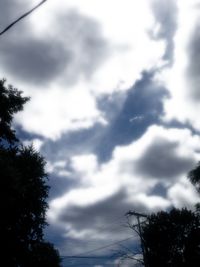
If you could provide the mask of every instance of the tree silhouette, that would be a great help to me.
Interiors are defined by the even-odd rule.
[[[5,79],[0,82],[0,171],[1,175],[0,184],[0,197],[1,219],[0,229],[1,243],[3,244],[1,261],[5,262],[5,266],[14,267],[32,267],[41,266],[58,267],[60,264],[60,259],[58,254],[51,244],[45,242],[43,238],[43,230],[46,224],[45,213],[48,206],[46,201],[48,194],[47,175],[44,170],[45,162],[43,157],[31,146],[25,147],[18,144],[15,132],[11,127],[12,120],[14,114],[22,109],[28,98],[22,97],[22,93],[10,86],[6,89],[5,84]]]
[[[5,140],[10,143],[13,143],[19,140],[16,138],[15,131],[11,128],[11,124],[13,117],[13,115],[17,112],[23,110],[23,105],[30,99],[27,97],[22,97],[22,92],[17,90],[17,89],[10,85],[6,89],[5,84],[6,80],[4,80],[6,79],[0,80],[0,144]]]
[[[197,168],[195,168],[189,172],[188,177],[191,182],[195,187],[200,194],[200,162],[198,162],[197,166],[195,167]]]
[[[200,260],[200,216],[198,212],[194,212],[186,209],[186,208],[180,210],[173,208],[170,212],[166,212],[162,211],[155,214],[149,215],[146,223],[141,226],[141,236],[143,240],[145,248],[145,266],[152,267],[198,267]]]
[[[28,266],[31,267],[58,267],[58,265],[60,262],[59,254],[57,250],[55,250],[52,244],[47,242],[35,242],[37,243],[33,244],[31,252],[31,256],[29,259]]]
[[[137,233],[140,239],[142,249],[141,254],[143,258],[140,265],[147,267],[198,267],[200,260],[200,203],[196,203],[194,210],[189,210],[185,208],[179,209],[173,208],[170,212],[162,211],[146,216],[146,220],[136,225],[132,225],[128,223],[129,227]],[[200,163],[199,161],[196,167],[188,173],[188,178],[200,194]],[[127,255],[129,254],[122,257],[127,258]],[[126,213],[130,215],[130,212]]]

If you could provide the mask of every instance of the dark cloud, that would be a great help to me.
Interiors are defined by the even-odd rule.
[[[177,2],[173,0],[166,1],[164,0],[154,0],[152,4],[152,10],[156,20],[160,25],[160,28],[156,36],[154,34],[154,38],[158,38],[165,39],[167,43],[166,51],[165,52],[164,59],[171,61],[173,58],[174,45],[173,38],[175,34],[177,27],[177,15],[178,11]]]
[[[54,173],[49,174],[48,184],[50,187],[48,201],[50,201],[65,194],[70,190],[73,188],[74,190],[78,184],[77,180],[72,179],[72,178],[70,175],[66,176],[59,175],[54,172]]]
[[[30,37],[26,38],[15,40],[11,43],[4,42],[0,44],[0,49],[1,61],[5,69],[15,76],[21,79],[30,83],[36,83],[41,84],[55,78],[55,77],[63,72],[66,62],[70,61],[71,55],[66,51],[62,45],[55,40],[44,40]]]
[[[140,205],[127,203],[126,198],[126,192],[122,190],[112,196],[96,203],[85,207],[76,206],[72,206],[63,211],[60,219],[64,225],[71,224],[73,230],[77,231],[77,233],[87,230],[93,230],[94,232],[90,234],[90,237],[73,237],[63,229],[57,227],[53,225],[50,225],[46,232],[46,238],[55,244],[59,249],[61,255],[78,255],[97,248],[102,247],[120,240],[133,237],[133,238],[122,243],[134,250],[137,246],[137,239],[131,229],[127,227],[127,219],[124,214],[129,210],[132,209],[144,211],[144,207]],[[67,259],[62,261],[68,265],[72,264],[78,266],[94,266],[98,265],[106,266],[111,264],[111,259],[87,260],[88,261]],[[96,251],[90,254],[90,255],[110,256],[121,250],[119,243],[103,250]],[[112,261],[117,258],[113,256]]]
[[[51,35],[44,34],[39,37],[34,35],[34,32],[30,30],[34,27],[28,19],[27,19],[19,24],[23,24],[23,28],[20,29],[16,26],[10,34],[1,39],[0,48],[1,63],[6,71],[18,78],[29,83],[34,83],[43,84],[48,83],[63,74],[64,74],[64,81],[65,85],[73,84],[83,77],[89,78],[105,58],[108,54],[108,45],[102,35],[101,28],[96,21],[76,12],[72,10],[63,15],[57,14],[54,27]],[[8,10],[12,13],[10,6],[8,6]]]
[[[30,8],[30,3],[23,1],[23,3],[19,0],[1,0],[0,3],[0,10],[1,14],[0,19],[0,29],[1,31],[11,23],[25,12]],[[15,29],[16,31],[17,29],[15,26],[11,31]],[[2,36],[1,39],[3,38]]]
[[[129,211],[130,209],[134,209],[140,211],[145,211],[146,207],[140,204],[136,203],[129,203],[127,200],[128,196],[125,190],[121,189],[121,190],[111,196],[93,204],[85,207],[78,206],[74,206],[68,207],[66,211],[63,210],[63,212],[60,218],[61,221],[70,223],[75,230],[80,231],[86,229],[94,229],[97,233],[103,229],[103,232],[108,234],[114,226],[110,222],[115,222],[119,228],[123,225],[126,221],[125,213]],[[114,232],[117,231],[115,226]],[[107,227],[109,224],[111,227]],[[121,230],[123,231],[123,227]]]
[[[47,157],[50,162],[53,162],[62,160],[66,160],[71,157],[75,155],[79,155],[88,154],[94,153],[94,148],[99,141],[100,138],[105,129],[100,125],[95,125],[94,127],[87,129],[74,132],[63,135],[59,140],[54,141],[50,140],[46,140],[41,152]]]
[[[189,157],[182,157],[178,155],[176,151],[178,147],[178,143],[169,141],[164,139],[158,138],[145,150],[142,156],[136,164],[136,171],[148,177],[150,176],[156,178],[160,180],[165,179],[171,179],[181,174],[186,173],[194,166],[194,160]]]
[[[69,250],[73,253],[78,254],[91,249],[120,240],[122,240],[128,237],[133,237],[133,240],[126,241],[126,245],[131,247],[133,249],[137,244],[137,239],[134,235],[133,231],[127,226],[128,219],[125,215],[129,210],[134,210],[139,212],[143,212],[147,213],[147,207],[138,202],[129,202],[127,194],[125,190],[122,189],[113,195],[91,205],[83,206],[79,206],[73,205],[62,211],[62,213],[59,219],[62,223],[71,225],[72,229],[81,234],[85,231],[90,230],[91,232],[90,236],[86,237],[76,238],[71,236],[70,233],[66,233],[66,238],[72,241]],[[107,247],[106,251],[95,252],[94,254],[103,253],[107,255],[113,252],[114,246],[109,249]],[[130,223],[136,223],[135,218],[130,218]],[[62,247],[66,243],[66,246],[70,246],[67,241],[62,243]],[[120,249],[117,245],[114,249]],[[103,237],[105,238],[98,238]]]
[[[61,251],[65,250],[67,255],[73,254],[77,254],[100,247],[106,244],[111,243],[115,240],[119,240],[124,238],[128,236],[127,229],[122,226],[126,223],[126,219],[124,215],[130,208],[124,201],[126,195],[124,191],[120,191],[110,197],[96,203],[82,207],[74,205],[69,207],[65,210],[63,210],[59,220],[63,223],[67,225],[71,225],[73,230],[74,230],[78,233],[89,230],[93,231],[90,237],[73,237],[63,229],[63,233],[66,237],[66,240],[59,241],[58,245]],[[98,253],[113,254],[112,247],[110,250],[109,248],[103,251],[95,252],[95,255],[98,255]],[[51,237],[54,241],[54,237],[47,231],[47,235]],[[97,238],[102,236],[103,234],[104,238]]]
[[[189,89],[187,93],[188,93],[189,98],[192,98],[192,100],[199,102],[200,98],[200,77],[199,73],[200,65],[200,23],[198,22],[189,40],[188,48],[187,49],[188,59],[188,64],[187,68],[186,73],[188,80]]]
[[[56,32],[61,36],[67,47],[71,50],[74,55],[74,59],[72,60],[72,64],[68,64],[68,69],[66,75],[66,81],[69,82],[69,80],[77,80],[77,76],[78,77],[83,75],[85,78],[89,78],[96,70],[101,63],[109,54],[109,47],[107,42],[102,35],[102,30],[100,25],[98,22],[91,18],[83,15],[74,10],[70,10],[72,11],[66,13],[59,16],[59,24],[57,21],[57,27]]]
[[[70,55],[68,52],[58,40],[49,37],[43,36],[40,38],[36,37],[32,31],[33,25],[30,24],[29,18],[25,18],[24,20],[19,22],[11,29],[5,35],[1,36],[0,49],[1,63],[5,71],[17,78],[22,80],[22,82],[43,84],[54,78],[63,71],[66,62],[69,61]],[[2,24],[5,27],[25,12],[30,9],[30,5],[25,4],[20,1],[8,1],[6,2],[4,0],[0,7],[4,11],[1,16]]]

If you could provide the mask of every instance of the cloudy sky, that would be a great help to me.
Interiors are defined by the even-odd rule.
[[[48,221],[50,225],[46,231],[47,238],[59,248],[61,255],[79,255],[91,250],[124,240],[123,242],[92,253],[106,255],[119,248],[118,244],[134,247],[134,237],[132,232],[124,226],[126,219],[124,215],[129,209],[147,213],[172,207],[191,206],[198,201],[198,196],[186,178],[188,173],[200,159],[200,92],[199,88],[200,80],[199,72],[200,64],[200,0],[194,0],[62,0],[48,0],[45,4],[2,36],[0,42],[0,66],[1,78],[6,77],[7,81],[32,98],[26,105],[24,111],[15,117],[15,127],[21,139],[26,145],[31,143],[45,156],[51,189],[49,199]],[[12,21],[38,3],[36,0],[0,0],[0,29],[2,30]],[[87,259],[87,265],[83,260],[67,259],[64,266],[116,266],[115,260],[107,260]]]

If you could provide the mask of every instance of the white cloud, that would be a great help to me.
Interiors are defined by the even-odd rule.
[[[54,59],[53,63],[58,65],[55,74],[50,66],[46,66],[55,78],[51,80],[47,71],[44,71],[45,65],[40,68],[45,77],[49,77],[46,83],[45,88],[41,85],[32,83],[28,85],[18,81],[18,87],[26,92],[26,94],[31,96],[31,100],[26,106],[24,112],[16,117],[16,122],[22,126],[24,130],[55,140],[59,138],[64,133],[91,127],[96,123],[106,124],[106,119],[100,110],[98,109],[96,101],[103,94],[108,94],[112,95],[115,91],[126,90],[136,82],[140,77],[142,71],[158,67],[163,64],[162,57],[165,51],[165,42],[162,40],[152,40],[148,32],[155,27],[155,21],[150,7],[148,1],[143,0],[136,3],[131,0],[121,1],[111,1],[87,0],[83,2],[79,1],[49,1],[29,18],[31,24],[32,36],[37,43],[37,50],[42,46],[45,50],[44,41],[48,40],[52,42],[56,38],[56,43],[52,46],[46,47],[60,56],[60,45],[66,53],[66,60],[70,61],[63,69],[64,60],[61,65]],[[40,55],[34,48],[34,64],[39,67],[37,60],[37,56],[42,56],[42,64],[52,61],[51,57],[47,60],[48,53]],[[35,70],[27,71],[28,63],[26,63],[25,73],[32,76]],[[39,71],[37,79],[42,78]],[[91,29],[87,27],[91,24]],[[9,71],[7,76],[10,77]]]
[[[72,166],[75,171],[85,173],[83,174],[88,174],[92,173],[92,174],[97,171],[98,163],[97,164],[97,159],[95,155],[91,154],[92,155],[86,155],[76,156],[72,157]]]
[[[197,115],[200,111],[199,107],[199,75],[198,71],[199,53],[199,27],[200,9],[197,4],[200,1],[192,0],[186,0],[182,1],[178,1],[178,26],[174,41],[175,48],[174,55],[174,63],[172,67],[164,70],[159,79],[164,81],[164,84],[170,92],[170,98],[164,100],[165,115],[163,118],[166,122],[175,119],[183,123],[189,122],[193,127],[199,130],[200,128],[200,123]]]
[[[193,207],[195,203],[199,202],[199,196],[195,189],[188,180],[183,179],[178,183],[176,183],[169,188],[168,191],[168,197],[172,203],[176,208],[180,208],[184,206],[191,208]]]
[[[152,30],[155,26],[155,21],[148,1],[144,0],[137,2],[137,3],[131,0],[120,1],[112,0],[104,2],[97,0],[86,0],[83,5],[79,4],[82,1],[76,1],[77,7],[83,12],[99,21],[105,38],[109,41],[112,52],[110,56],[96,72],[92,80],[92,87],[95,94],[104,93],[111,93],[116,90],[127,90],[139,78],[142,71],[157,67],[163,63],[161,59],[164,53],[165,47],[165,43],[162,41],[156,41],[151,39],[148,33],[150,29]],[[69,4],[74,6],[74,0]]]
[[[131,195],[129,197],[130,199],[128,200],[134,203],[137,203],[138,205],[145,206],[149,211],[154,210],[154,211],[158,210],[165,209],[170,206],[171,202],[163,197],[157,196],[149,196],[144,193],[138,193],[135,197]]]
[[[97,109],[95,100],[92,95],[88,90],[84,90],[84,85],[73,88],[66,90],[54,87],[48,90],[44,90],[36,91],[33,94],[30,102],[26,104],[24,112],[16,115],[15,119],[16,123],[22,124],[23,128],[28,132],[39,134],[48,138],[55,139],[59,138],[61,135],[67,131],[75,131],[80,129],[87,128],[91,127],[94,123],[100,123],[105,125],[106,123],[102,113]]]
[[[40,151],[40,150],[44,143],[44,141],[40,139],[36,138],[32,140],[27,140],[23,141],[23,144],[26,146],[34,145],[33,146],[36,151]]]
[[[68,161],[66,160],[59,160],[61,161],[57,161],[53,162],[47,161],[45,167],[47,173],[49,174],[56,173],[58,177],[59,176],[66,177],[71,175],[71,173],[68,169],[67,167],[68,167],[67,165]]]
[[[76,215],[78,221],[83,220],[78,216],[87,216],[87,214],[83,215],[84,209],[93,210],[93,217],[98,216],[98,208],[94,211],[96,206],[105,201],[106,205],[105,209],[110,206],[116,214],[115,206],[116,204],[117,210],[125,213],[128,209],[128,207],[133,206],[137,209],[152,211],[156,211],[161,209],[165,209],[171,205],[179,206],[190,205],[198,200],[197,196],[189,183],[186,179],[187,172],[191,170],[200,158],[198,151],[200,147],[200,138],[189,131],[185,129],[169,129],[154,125],[150,127],[144,135],[136,141],[126,146],[115,147],[111,160],[103,164],[98,163],[95,155],[78,155],[72,158],[72,165],[80,186],[55,199],[50,202],[50,209],[48,213],[49,220],[53,223],[58,223],[61,216],[72,209],[72,213],[76,214],[76,210],[83,210],[83,213]],[[71,230],[69,234],[74,235],[86,230],[88,226],[83,223],[83,229],[76,229],[76,222],[70,223],[70,219],[66,215],[66,220],[64,224],[70,226]],[[152,191],[157,184],[162,184],[167,193],[167,197],[157,195]],[[150,172],[148,176],[147,170],[151,170],[152,166],[160,171],[155,173],[155,178]],[[165,151],[156,149],[158,143],[164,144]],[[149,164],[144,156],[150,152],[156,151],[149,155]],[[122,189],[124,193],[120,196],[115,198]],[[160,165],[161,159],[165,160],[164,165]],[[143,166],[141,170],[138,165]],[[92,230],[92,225],[90,224],[90,230]],[[171,165],[174,160],[174,166]],[[169,172],[170,168],[174,170]],[[155,151],[152,147],[156,147]],[[166,157],[164,153],[168,153]]]

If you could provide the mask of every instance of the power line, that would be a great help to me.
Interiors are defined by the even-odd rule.
[[[94,255],[96,256],[59,256],[63,259],[69,258],[72,259],[108,259],[112,256],[98,256]]]
[[[61,256],[61,257],[64,261],[65,259],[78,260],[100,260],[107,259],[107,260],[112,258],[116,255],[105,256],[101,256],[95,255],[91,256],[86,254],[88,254],[101,250],[114,246],[128,240],[132,239],[134,237],[130,237],[125,239],[117,241],[113,243],[87,251],[79,254],[70,256],[71,255]],[[110,225],[114,224],[117,219],[118,220],[123,217],[121,216],[117,218],[116,217],[116,220],[110,221],[112,222],[108,225]],[[72,263],[68,263],[68,264],[71,264],[66,266],[71,266],[71,265],[75,266],[80,266],[79,264],[77,265],[73,265],[78,263],[74,262],[70,262]],[[138,222],[137,224],[133,225],[134,227],[138,226]],[[106,229],[106,227],[104,228],[99,228],[102,230]]]
[[[65,256],[60,256],[63,258],[80,258],[80,257],[91,253],[94,252],[105,249],[106,248],[114,246],[128,240],[132,239],[134,237],[131,237],[121,240],[115,242],[101,247],[96,248],[92,250],[78,254],[79,255]]]
[[[96,227],[95,229],[98,231],[103,231],[109,229],[112,225],[117,224],[119,224],[119,220],[120,222],[123,217],[124,219],[124,215],[122,216],[120,216],[113,220],[108,223],[107,223],[106,227],[105,225],[101,227]],[[114,228],[121,227],[123,226],[121,225],[116,226],[118,227],[114,227]]]
[[[21,20],[28,16],[30,14],[46,2],[48,0],[44,0],[42,1],[33,8],[27,12],[25,13],[17,19],[7,26],[4,30],[0,32],[0,35],[2,35],[6,32],[17,23]]]
[[[76,263],[67,264],[67,265],[64,263],[63,267],[78,266],[79,267],[84,265],[82,263],[78,263],[74,262]],[[114,263],[108,262],[103,262],[103,266],[115,266]],[[93,267],[97,265],[94,265],[94,263],[89,262],[85,263],[88,265],[86,266],[93,266]],[[101,264],[100,266],[102,266]],[[81,264],[83,265],[80,265]]]
[[[132,216],[133,215],[137,217],[142,217],[147,218],[148,216],[148,215],[141,213],[140,213],[133,211],[129,211],[124,215],[127,216]]]
[[[61,258],[74,258],[72,259],[77,258],[86,258],[84,257],[91,258],[96,258],[100,256],[83,256],[89,254],[90,254],[90,253],[105,249],[106,248],[111,247],[115,245],[119,244],[125,241],[132,239],[134,237],[130,237],[122,240],[120,240],[115,242],[104,246],[93,249],[86,252],[81,253],[76,255],[71,255],[61,256]],[[115,224],[114,223],[118,220],[120,219],[124,216],[121,216],[112,221],[109,225]],[[138,222],[137,224],[133,225],[134,227],[138,226]],[[106,227],[104,228],[100,228],[100,230],[102,230],[106,229]]]

